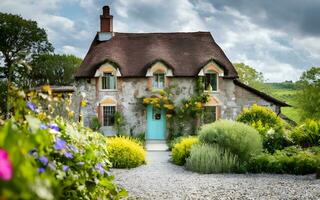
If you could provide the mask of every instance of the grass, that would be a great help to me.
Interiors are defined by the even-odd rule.
[[[293,88],[279,87],[277,84],[275,87],[275,85],[271,83],[267,85],[271,87],[270,88],[269,93],[274,97],[286,102],[287,103],[293,107],[284,107],[281,109],[282,113],[291,119],[298,123],[301,121],[299,111],[297,107],[297,96],[298,90]]]

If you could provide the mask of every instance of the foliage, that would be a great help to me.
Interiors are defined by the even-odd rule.
[[[302,118],[303,119],[312,118],[316,119],[320,119],[320,67],[313,67],[308,70],[304,72],[297,84],[300,90],[299,91],[297,96],[298,104]]]
[[[101,123],[99,121],[98,117],[94,116],[96,117],[93,117],[91,118],[90,127],[93,131],[98,131],[101,127]]]
[[[81,59],[76,57],[72,55],[47,54],[43,54],[32,60],[31,65],[32,69],[26,78],[27,79],[26,84],[19,84],[25,86],[37,86],[46,84],[53,85],[69,85],[73,83],[74,79],[73,75],[75,71],[80,65],[82,61]]]
[[[0,63],[4,63],[4,66],[0,66],[0,77],[7,80],[7,90],[9,90],[12,82],[17,83],[21,70],[26,72],[28,67],[27,61],[42,53],[51,52],[53,51],[52,45],[48,42],[47,35],[44,29],[38,28],[37,22],[29,20],[26,20],[21,17],[17,15],[8,14],[4,13],[0,13]],[[11,99],[7,95],[6,107],[6,111],[8,114],[10,107]]]
[[[188,136],[190,137],[183,138],[180,142],[175,144],[172,150],[172,162],[175,164],[180,165],[184,165],[186,161],[187,158],[189,157],[191,148],[193,145],[198,143],[198,138],[193,136]]]
[[[139,133],[137,135],[133,135],[132,137],[139,141],[144,147],[146,142],[145,135],[145,133],[143,132]]]
[[[153,91],[153,95],[151,97],[147,97],[143,98],[143,104],[146,105],[152,105],[157,108],[163,108],[168,110],[169,111],[173,111],[175,107],[172,100],[170,99],[172,95],[168,90],[156,90],[158,91]],[[172,117],[170,116],[166,115],[168,116],[166,117]]]
[[[235,67],[239,77],[240,81],[256,89],[269,93],[270,87],[266,84],[264,82],[264,78],[262,73],[255,70],[254,68],[243,63],[233,63],[234,67]]]
[[[170,151],[172,150],[175,145],[175,144],[180,143],[182,139],[189,137],[190,136],[180,136],[173,138],[173,139],[168,141],[167,144],[168,142],[168,147]]]
[[[264,148],[271,152],[277,149],[281,149],[289,144],[290,142],[285,134],[284,127],[284,123],[271,109],[261,106],[255,104],[249,108],[245,108],[242,113],[241,112],[237,118],[237,121],[245,123],[255,128],[261,135],[263,139],[263,144]]]
[[[125,119],[121,112],[115,112],[114,117],[114,127],[118,135],[119,135],[123,134],[124,130],[123,129],[125,125]]]
[[[243,162],[248,161],[250,157],[257,154],[261,152],[262,148],[262,143],[261,138],[258,132],[253,128],[245,124],[228,120],[220,120],[211,124],[203,125],[199,132],[199,142],[204,143],[215,145],[219,145],[222,149],[223,148],[238,156],[239,160]]]
[[[140,142],[132,138],[127,137],[123,136],[118,136],[110,138],[107,141],[107,150],[109,154],[109,158],[111,163],[112,163],[112,167],[119,168],[133,168],[141,165],[145,163],[145,155],[146,153],[142,146]]]
[[[33,93],[26,96],[22,91],[15,91],[14,112],[12,118],[6,120],[5,124],[0,129],[0,148],[5,150],[8,154],[13,166],[13,175],[12,179],[5,181],[0,181],[0,190],[1,198],[8,199],[96,199],[117,199],[126,196],[126,191],[113,183],[113,177],[108,174],[108,169],[110,165],[107,152],[105,148],[105,137],[82,126],[80,123],[70,122],[60,117],[51,117],[50,111],[46,111],[43,107],[35,103],[37,97],[41,97],[43,101],[54,98],[51,95]],[[47,105],[51,105],[51,101],[47,101]]]
[[[314,120],[310,119],[308,120],[307,120],[302,124],[294,129],[291,133],[291,137],[295,145],[299,145],[303,147],[318,146],[320,146],[320,120]]]
[[[239,162],[238,157],[227,150],[217,145],[201,144],[197,144],[192,146],[189,158],[187,158],[186,164],[186,168],[192,171],[203,173],[213,173],[234,172],[238,168]]]
[[[320,154],[319,150],[315,151],[312,149],[305,149],[303,150],[297,147],[292,146],[284,149],[275,151],[275,153],[271,154],[265,153],[258,155],[252,158],[249,164],[249,171],[257,173],[265,172],[270,173],[277,173],[284,174],[282,173],[297,174],[306,174],[315,173],[317,169],[320,164]]]

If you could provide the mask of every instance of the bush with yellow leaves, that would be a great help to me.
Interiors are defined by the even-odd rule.
[[[132,168],[145,164],[145,159],[146,153],[141,143],[135,139],[124,136],[115,136],[117,137],[112,137],[107,139],[107,149],[109,157],[110,162],[112,163],[112,167],[117,168]]]
[[[180,142],[175,144],[172,150],[172,162],[175,164],[180,165],[184,165],[186,161],[190,154],[191,148],[193,145],[198,143],[198,137],[191,136],[189,137],[183,138]]]

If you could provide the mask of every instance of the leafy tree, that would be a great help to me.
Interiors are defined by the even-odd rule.
[[[270,88],[264,83],[264,78],[262,73],[255,70],[254,68],[247,65],[243,63],[236,63],[232,64],[234,65],[238,73],[240,81],[256,89],[261,90],[265,92],[269,92]]]
[[[303,119],[309,118],[320,119],[320,67],[312,67],[312,68],[304,72],[301,77],[297,84],[300,90],[299,91],[297,97],[298,95],[298,104],[301,111],[302,117]]]
[[[83,60],[73,55],[44,54],[39,56],[35,59],[30,64],[33,69],[29,75],[29,80],[31,80],[31,86],[37,86],[45,84],[54,85],[70,85],[74,80],[73,74],[80,65]]]
[[[32,59],[36,56],[42,53],[54,51],[52,45],[48,42],[47,35],[44,29],[38,27],[37,22],[23,19],[21,16],[11,14],[1,13],[0,14],[0,63],[5,63],[0,69],[0,73],[3,79],[7,79],[8,90],[14,80],[14,75],[16,71],[17,66],[24,66],[24,63]],[[7,95],[7,114],[10,107],[9,95]]]

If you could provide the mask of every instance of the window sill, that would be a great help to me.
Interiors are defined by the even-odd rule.
[[[101,89],[98,91],[105,92],[117,92],[119,90],[115,89]]]

